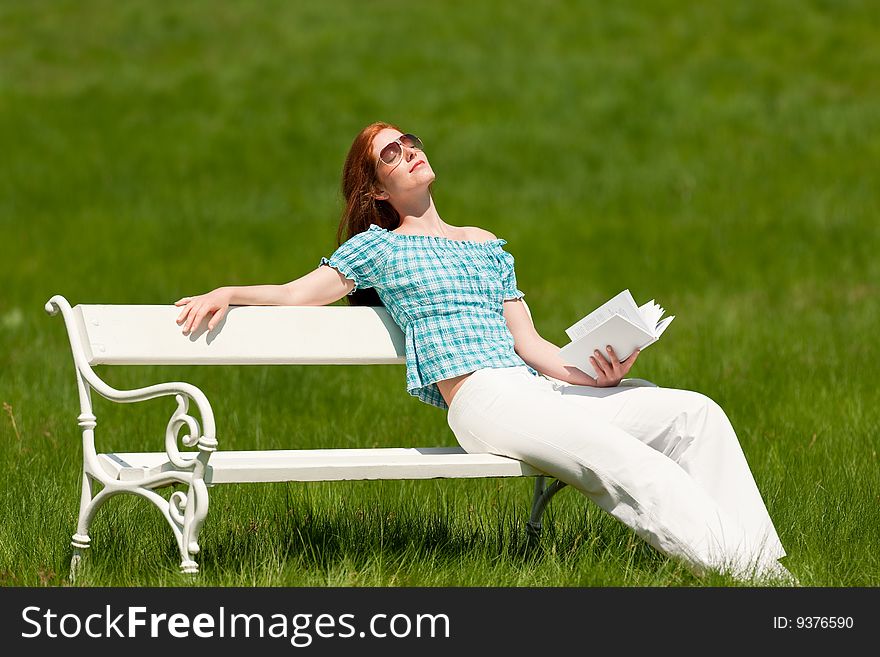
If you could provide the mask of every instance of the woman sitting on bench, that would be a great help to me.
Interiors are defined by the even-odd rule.
[[[741,579],[774,577],[797,582],[777,560],[786,555],[727,415],[713,400],[698,392],[658,387],[618,387],[637,359],[638,351],[621,363],[611,348],[592,357],[596,379],[562,361],[558,347],[537,334],[517,286],[513,256],[503,249],[506,241],[481,228],[450,226],[438,214],[430,189],[435,177],[420,139],[386,123],[373,123],[360,132],[350,148],[343,170],[344,211],[337,236],[340,245],[330,258],[322,258],[317,269],[287,284],[220,288],[175,302],[183,308],[177,320],[187,334],[207,316],[212,329],[231,305],[325,305],[347,296],[352,305],[384,305],[406,336],[407,391],[422,401],[448,411],[447,421],[459,443],[469,453],[487,452],[518,459],[574,487],[662,553],[682,560],[698,576],[713,568]]]

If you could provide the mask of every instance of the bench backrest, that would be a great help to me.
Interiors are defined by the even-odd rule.
[[[80,305],[73,307],[73,315],[84,353],[90,365],[103,364],[362,364],[405,363],[405,337],[384,307],[349,306],[231,306],[218,325],[208,332],[204,319],[196,330],[185,336],[176,321],[182,308],[171,305]]]

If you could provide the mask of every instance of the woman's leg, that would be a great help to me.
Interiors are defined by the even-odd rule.
[[[750,469],[736,434],[723,409],[711,398],[694,391],[656,387],[602,388],[552,383],[553,388],[567,400],[578,405],[591,416],[604,419],[674,461],[702,487],[726,513],[744,526],[757,543],[764,537],[767,558],[778,559],[786,555]]]
[[[458,391],[449,410],[448,422],[460,444],[469,452],[490,452],[522,460],[576,488],[664,554],[681,558],[697,574],[713,567],[740,577],[749,577],[752,568],[767,565],[755,562],[758,549],[749,533],[723,510],[701,486],[677,463],[608,421],[585,412],[582,405],[563,398],[548,380],[530,375],[524,368],[481,369],[469,377]]]

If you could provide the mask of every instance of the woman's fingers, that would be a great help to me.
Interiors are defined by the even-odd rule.
[[[633,365],[636,359],[640,353],[640,349],[637,349],[629,356],[624,364],[622,364],[622,372],[624,376],[629,372]]]
[[[186,318],[194,302],[192,297],[184,297],[177,301],[174,305],[185,304],[185,305],[178,317],[176,321],[180,325]]]
[[[191,312],[190,316],[185,324],[184,329],[185,333],[188,333],[194,330],[197,325],[198,315],[201,310],[200,307],[195,309]]]
[[[590,357],[590,361],[593,366],[597,376],[595,377],[596,385],[602,387],[618,385],[622,379],[629,371],[640,353],[640,349],[634,350],[630,356],[623,362],[619,360],[612,346],[608,345],[606,347],[607,356],[601,353],[598,349],[594,350],[594,355]]]
[[[607,376],[608,374],[609,365],[605,359],[598,350],[594,350],[594,354],[591,358],[591,362],[596,372]]]
[[[184,334],[188,333],[195,326],[195,322],[199,313],[201,309],[200,305],[195,304],[189,308],[186,320],[184,322],[183,326],[183,330]]]
[[[213,329],[224,315],[228,307],[228,303],[222,298],[213,293],[209,293],[195,297],[183,297],[174,304],[181,305],[185,304],[176,320],[177,325],[182,325],[182,331],[185,335],[199,327],[203,320],[208,320],[208,330]]]
[[[590,356],[589,361],[595,373],[596,385],[599,385],[599,380],[603,374],[601,370],[594,357]]]
[[[190,326],[190,330],[196,330],[201,324],[208,311],[209,310],[207,306],[201,306],[195,315],[192,322]]]
[[[622,371],[621,364],[613,348],[609,345],[607,345],[606,350],[610,356],[609,360],[610,360],[612,371],[615,376],[619,378],[623,376]]]
[[[227,307],[223,307],[216,311],[211,319],[208,324],[208,329],[209,331],[219,324],[220,319],[222,318],[226,311]]]

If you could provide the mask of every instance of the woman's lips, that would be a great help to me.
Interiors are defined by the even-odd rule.
[[[426,163],[422,160],[419,160],[413,165],[409,171],[410,172],[414,171],[415,168],[420,165]]]

